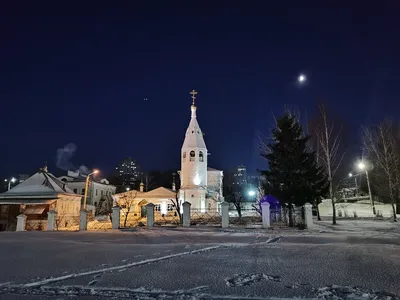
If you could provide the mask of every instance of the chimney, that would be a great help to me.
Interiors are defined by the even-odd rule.
[[[144,192],[144,185],[142,181],[140,184],[140,192]]]

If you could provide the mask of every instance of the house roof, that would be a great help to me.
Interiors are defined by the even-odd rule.
[[[75,195],[72,190],[67,187],[65,183],[58,179],[51,173],[47,172],[46,168],[43,168],[33,175],[13,188],[8,191],[4,193],[0,194],[0,199],[21,198],[31,197],[34,198],[57,198],[57,194],[70,194]]]
[[[118,198],[128,196],[134,196],[135,194],[135,198],[139,200],[145,199],[164,198],[170,198],[175,199],[176,195],[176,191],[162,187],[160,187],[155,189],[148,192],[142,192],[134,190],[117,194],[115,196]]]

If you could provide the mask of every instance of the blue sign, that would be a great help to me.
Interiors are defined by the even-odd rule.
[[[262,198],[260,199],[259,204],[260,214],[262,214],[262,209],[261,205],[264,203],[269,203],[270,205],[270,210],[276,210],[280,209],[280,204],[278,199],[271,195],[266,195]]]

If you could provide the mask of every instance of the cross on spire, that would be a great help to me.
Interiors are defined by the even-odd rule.
[[[195,103],[196,95],[199,93],[197,92],[193,89],[190,93],[192,96],[191,95],[192,100],[192,104],[194,107]]]

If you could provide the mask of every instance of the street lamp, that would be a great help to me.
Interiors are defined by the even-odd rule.
[[[83,209],[87,210],[86,209],[86,204],[88,191],[89,183],[89,179],[90,175],[95,174],[99,172],[98,170],[94,170],[93,172],[87,175],[86,180],[85,189],[84,198]]]
[[[358,174],[354,175],[351,173],[349,173],[349,176],[350,178],[354,176],[355,182],[356,191],[358,188],[357,179],[356,175],[357,176],[357,175]]]
[[[131,189],[128,187],[127,186],[126,191],[129,191]]]
[[[9,180],[6,179],[3,181],[8,182],[8,189],[9,191],[11,187],[11,183],[15,183],[16,182],[16,178],[13,177]]]
[[[370,184],[368,172],[367,168],[364,162],[360,162],[358,163],[358,167],[361,171],[365,171],[367,182],[368,189],[369,193],[370,200],[372,207],[374,216],[376,213],[373,198],[372,196]]]
[[[248,192],[249,197],[250,196],[251,197],[255,196],[255,191],[251,190]]]

